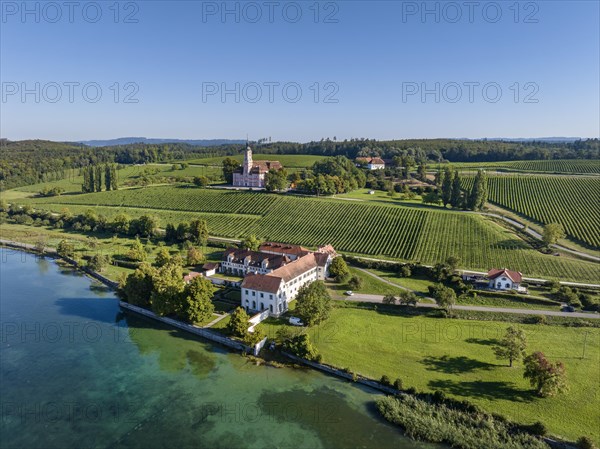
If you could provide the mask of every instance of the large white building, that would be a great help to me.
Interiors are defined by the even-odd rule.
[[[327,277],[330,264],[335,256],[335,252],[331,246],[322,247],[316,252],[311,252],[301,247],[293,245],[283,245],[268,243],[265,249],[276,251],[282,256],[287,257],[290,262],[266,274],[253,274],[252,272],[245,277],[241,285],[241,305],[248,311],[255,311],[260,312],[268,310],[270,315],[278,316],[288,310],[288,305],[296,296],[301,287],[317,280],[323,280]]]
[[[239,170],[233,174],[233,186],[240,187],[263,188],[265,187],[265,175],[271,170],[278,170],[282,168],[280,161],[261,161],[253,162],[251,146],[247,145],[243,165],[240,170]]]

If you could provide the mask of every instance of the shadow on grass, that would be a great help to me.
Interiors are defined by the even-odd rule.
[[[535,393],[531,390],[523,390],[515,387],[513,383],[498,381],[474,381],[464,382],[449,380],[433,380],[428,383],[429,388],[436,390],[440,390],[448,394],[470,398],[493,400],[503,399],[518,402],[532,402],[536,397]]]
[[[500,341],[496,339],[486,339],[474,338],[470,338],[465,340],[466,343],[477,344],[481,345],[490,346],[497,345]]]
[[[496,367],[494,365],[464,356],[452,357],[445,356],[435,357],[427,356],[420,362],[425,365],[428,370],[443,372],[449,374],[458,374],[476,371],[477,370],[488,370]]]

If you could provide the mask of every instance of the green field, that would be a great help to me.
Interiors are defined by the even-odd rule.
[[[461,170],[471,170],[481,168],[526,172],[553,173],[584,174],[600,174],[600,160],[596,159],[577,159],[573,160],[537,160],[494,162],[451,163],[451,166]],[[430,168],[434,168],[433,164]]]
[[[308,197],[299,197],[261,193],[192,188],[181,186],[157,186],[152,187],[28,200],[36,207],[58,211],[67,205],[73,213],[97,206],[99,212],[110,216],[125,210],[131,214],[153,213],[163,222],[179,222],[178,218],[202,217],[206,219],[212,235],[234,238],[254,234],[266,240],[281,241],[315,247],[329,242],[342,252],[434,264],[452,255],[461,257],[461,267],[485,271],[493,267],[508,267],[521,271],[526,275],[594,282],[599,278],[600,264],[540,254],[507,230],[481,216],[436,208],[404,206],[400,204],[372,203]]]
[[[152,183],[168,177],[173,178],[192,178],[198,176],[204,176],[216,178],[222,176],[222,171],[219,167],[197,166],[189,166],[185,168],[173,170],[171,164],[148,164],[144,165],[135,165],[127,166],[117,171],[120,186],[124,188],[129,182],[133,182],[144,176]],[[75,170],[69,170],[65,179],[30,185],[9,190],[2,192],[2,197],[10,202],[26,198],[38,193],[45,187],[59,187],[64,190],[64,194],[75,193],[80,193],[83,181],[83,177],[76,168]]]
[[[600,248],[600,210],[597,203],[600,198],[600,180],[592,178],[574,177],[510,176],[490,176],[488,179],[489,201],[543,225],[556,222],[563,225],[568,237],[593,248]],[[470,186],[473,178],[468,178],[464,184]]]
[[[311,338],[322,355],[324,362],[376,379],[385,374],[392,379],[401,378],[405,388],[414,387],[420,391],[440,390],[451,396],[478,404],[491,412],[497,412],[515,421],[529,424],[538,421],[544,422],[552,433],[572,440],[587,434],[600,443],[600,391],[597,386],[600,375],[600,329],[586,329],[557,326],[522,325],[528,340],[528,352],[541,350],[552,360],[560,360],[565,364],[570,388],[568,393],[551,398],[539,398],[532,394],[531,388],[522,375],[523,371],[520,363],[511,369],[506,362],[496,360],[491,348],[495,340],[502,337],[507,324],[499,322],[477,322],[424,317],[403,317],[375,311],[340,307],[333,310],[331,318],[322,325],[310,329]]]
[[[279,161],[285,168],[310,168],[315,162],[328,158],[325,156],[305,155],[283,154],[253,154],[253,160],[257,161],[264,160]],[[221,166],[224,157],[211,157],[209,158],[204,158],[187,160],[186,163],[197,165],[208,165]],[[241,163],[244,159],[244,154],[236,154],[238,155],[228,156]]]

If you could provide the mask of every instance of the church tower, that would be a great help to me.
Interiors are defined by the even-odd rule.
[[[250,148],[248,141],[247,144],[244,161],[243,172],[244,175],[250,174],[251,171],[253,166],[252,152],[251,147]]]

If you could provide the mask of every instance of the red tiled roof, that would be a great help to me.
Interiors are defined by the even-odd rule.
[[[277,276],[270,275],[253,274],[251,273],[246,276],[243,281],[241,285],[241,289],[247,289],[267,292],[276,294],[277,293],[282,282],[282,278]]]
[[[210,263],[206,263],[201,267],[205,270],[211,270],[216,268],[220,265],[217,263],[212,263],[208,262]]]
[[[188,283],[189,282],[196,277],[201,276],[203,275],[201,273],[192,271],[188,275],[184,276],[184,282]]]
[[[370,162],[372,158],[368,157],[357,157],[355,160],[356,162],[361,163],[368,163]]]
[[[315,259],[319,267],[324,267],[326,264],[330,256],[330,254],[323,252],[316,252],[318,253],[314,253]]]
[[[278,170],[284,167],[282,165],[279,161],[254,161],[253,166],[250,173],[266,173],[272,170]]]
[[[272,272],[265,276],[276,276],[282,278],[286,283],[295,278],[312,269],[317,267],[317,261],[314,253],[309,253]]]
[[[327,245],[319,246],[317,252],[321,253],[325,253],[329,254],[333,257],[337,256],[337,254],[334,248],[331,244],[330,244]]]
[[[510,278],[513,282],[517,283],[521,283],[522,279],[522,274],[523,273],[509,270],[505,269],[493,269],[489,271],[487,275],[489,279],[495,279],[502,275]]]
[[[385,164],[384,160],[380,158],[372,158],[370,162],[370,164]]]
[[[259,246],[259,252],[271,252],[281,254],[288,254],[292,255],[301,256],[309,253],[310,251],[308,249],[298,245],[294,245],[286,244],[271,242],[266,242]]]

